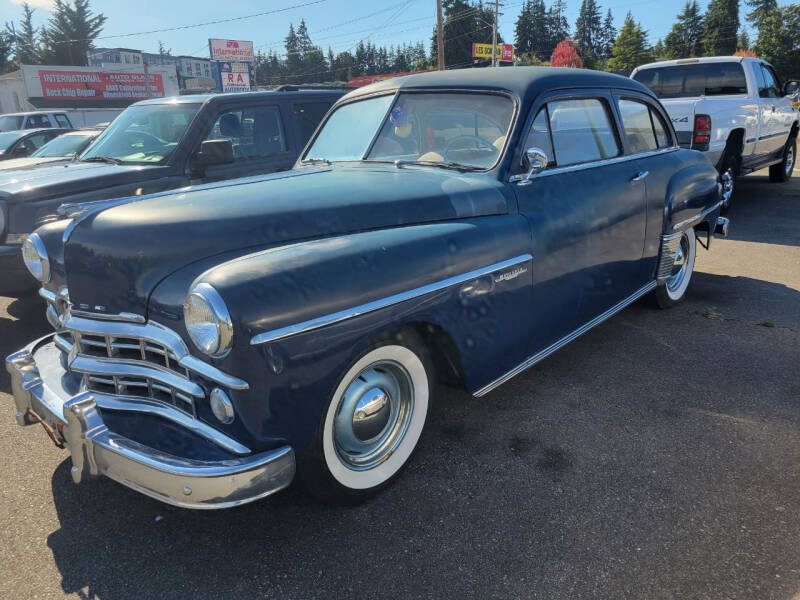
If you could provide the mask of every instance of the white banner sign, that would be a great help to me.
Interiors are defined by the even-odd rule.
[[[217,39],[209,39],[210,56],[212,61],[229,62],[233,61],[240,62],[254,62],[254,50],[252,41],[244,41]]]

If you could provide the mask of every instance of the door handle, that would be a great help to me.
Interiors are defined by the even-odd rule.
[[[649,171],[641,171],[635,175],[631,180],[631,182],[637,182],[643,180],[649,175]]]

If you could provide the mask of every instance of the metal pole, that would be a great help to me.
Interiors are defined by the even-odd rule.
[[[442,13],[442,5],[441,0],[437,0],[437,43],[438,65],[438,70],[445,70],[444,49]]]
[[[494,21],[493,25],[492,46],[492,66],[495,67],[497,66],[497,59],[496,55],[497,45],[498,15],[499,5],[499,0],[494,0]]]

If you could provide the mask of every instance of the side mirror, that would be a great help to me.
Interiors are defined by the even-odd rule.
[[[527,178],[529,179],[534,175],[542,171],[547,167],[549,161],[545,152],[541,149],[537,147],[531,147],[526,150],[524,158],[528,171]]]
[[[785,96],[793,95],[800,91],[800,81],[796,80],[789,80],[784,84],[784,88],[783,92]]]
[[[225,139],[203,141],[200,146],[200,150],[194,155],[192,162],[192,167],[196,170],[202,172],[206,167],[216,165],[229,164],[235,162],[235,158],[232,141]]]
[[[12,157],[15,158],[23,158],[29,156],[29,152],[27,148],[23,146],[15,149],[12,153]]]

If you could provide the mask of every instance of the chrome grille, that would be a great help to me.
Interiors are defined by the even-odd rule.
[[[194,399],[170,386],[164,385],[145,377],[126,376],[122,377],[101,375],[83,374],[84,384],[87,390],[104,394],[152,400],[172,406],[191,416],[195,417]]]
[[[179,358],[167,347],[150,340],[134,337],[90,334],[71,331],[73,340],[78,346],[78,353],[82,355],[113,359],[142,361],[175,372],[183,377],[189,377],[188,370],[179,364]]]

